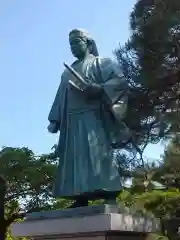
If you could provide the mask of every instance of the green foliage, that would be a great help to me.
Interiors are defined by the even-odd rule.
[[[136,209],[139,209],[146,210],[147,213],[153,213],[153,215],[159,218],[166,217],[170,217],[175,216],[176,210],[176,209],[179,205],[180,198],[180,194],[179,190],[174,189],[174,190],[165,191],[155,190],[150,192],[146,192],[139,195],[140,194],[134,194],[134,204]]]
[[[165,150],[164,154],[161,160],[155,163],[152,162],[144,164],[140,164],[132,170],[131,174],[132,180],[132,186],[128,189],[124,189],[118,197],[118,201],[124,203],[125,206],[129,208],[132,214],[145,215],[151,217],[156,217],[161,219],[162,228],[162,232],[165,236],[156,236],[152,235],[150,239],[176,239],[177,235],[177,224],[179,227],[179,223],[176,217],[180,217],[180,187],[179,183],[180,169],[180,146],[179,135],[173,138]],[[165,220],[163,219],[169,219],[168,223],[164,224]]]
[[[173,133],[179,131],[179,80],[180,73],[179,69],[180,43],[180,1],[176,0],[161,0],[151,1],[139,0],[135,5],[130,17],[130,24],[131,36],[124,46],[121,46],[114,52],[125,76],[130,85],[129,104],[128,112],[125,121],[132,131],[137,144],[141,145],[145,145],[148,143],[157,143],[160,139],[169,137]]]
[[[56,167],[56,164],[54,164],[51,155],[43,155],[38,157],[30,150],[26,148],[11,148],[3,148],[0,153],[0,174],[6,177],[7,185],[7,191],[5,199],[7,209],[12,208],[7,212],[11,211],[12,212],[17,210],[19,201],[22,201],[21,206],[22,208],[26,208],[27,211],[35,210],[35,208],[40,208],[49,205],[49,201],[51,197],[52,181]]]
[[[5,221],[6,229],[14,221],[24,216],[26,212],[46,210],[51,209],[54,202],[51,196],[52,182],[56,168],[56,165],[53,158],[52,154],[46,155],[36,156],[32,151],[27,148],[18,148],[4,147],[0,152],[0,175],[5,176],[7,188],[5,198]]]
[[[180,64],[180,1],[176,0],[161,0],[151,1],[139,0],[135,5],[130,17],[130,24],[131,36],[124,46],[120,46],[115,52],[119,64],[130,86],[129,99],[129,107],[125,121],[131,130],[135,143],[139,146],[142,153],[147,144],[152,143],[156,143],[162,139],[166,140],[178,133],[180,128],[179,121],[179,110]],[[158,216],[162,218],[176,216],[180,216],[179,195],[180,183],[179,144],[179,139],[175,138],[171,143],[166,150],[162,160],[152,166],[144,162],[141,155],[140,161],[134,161],[131,174],[132,180],[132,185],[130,189],[122,192],[119,197],[119,200],[124,202],[126,206],[133,208],[137,211],[143,213]],[[157,182],[162,189],[157,190]]]

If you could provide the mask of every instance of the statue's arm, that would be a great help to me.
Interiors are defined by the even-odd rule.
[[[94,71],[96,76],[97,82],[95,83],[88,84],[88,85],[85,92],[89,97],[101,97],[101,96],[104,92],[108,93],[109,97],[112,98],[113,103],[115,98],[121,94],[122,91],[127,91],[125,90],[129,87],[120,68],[118,64],[117,64],[109,58],[100,58],[98,57],[95,62],[94,65]]]
[[[98,57],[96,61],[98,63],[96,63],[98,67],[99,71],[99,75],[100,75],[103,83],[107,83],[110,80],[114,78],[119,79],[119,85],[126,84],[127,84],[124,76],[120,67],[118,63],[109,58],[102,58]]]
[[[123,96],[127,95],[129,87],[127,82],[121,70],[119,65],[115,62],[113,61],[109,58],[104,58],[100,59],[101,58],[97,59],[99,67],[99,73],[101,80],[103,89],[112,101],[112,103],[114,103],[122,96]]]
[[[102,95],[103,91],[103,87],[99,84],[95,83],[90,83],[92,84],[88,84],[85,90],[86,91],[84,91],[87,96],[92,98],[99,97]]]
[[[108,104],[112,106],[112,111],[115,117],[119,122],[125,116],[127,108],[129,87],[127,82],[120,68],[120,66],[110,59],[108,58],[104,58],[102,59],[98,59],[99,63],[99,70],[101,77],[102,85],[106,98],[105,98]]]
[[[60,127],[61,119],[61,106],[64,106],[65,102],[65,97],[66,91],[63,89],[62,80],[57,91],[54,101],[50,110],[48,118],[49,122],[49,124],[47,128],[50,133],[57,133]]]

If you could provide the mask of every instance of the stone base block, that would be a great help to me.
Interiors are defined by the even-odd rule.
[[[78,215],[66,217],[64,213],[63,214],[64,217],[60,216],[58,217],[59,214],[50,212],[45,214],[46,218],[42,218],[42,213],[39,213],[39,219],[37,213],[33,215],[28,217],[24,222],[18,223],[14,223],[12,226],[12,232],[13,236],[18,237],[30,237],[36,240],[50,239],[54,239],[63,240],[67,238],[72,238],[75,240],[91,240],[92,238],[95,240],[114,240],[118,239],[127,240],[137,240],[146,239],[148,233],[150,233],[159,231],[159,222],[154,220],[147,219],[133,216],[129,214],[117,213],[110,213],[110,208],[106,208],[103,213],[97,213],[89,215]],[[75,210],[68,210],[73,212]],[[108,209],[108,213],[106,213],[107,209]],[[48,215],[51,216],[48,219]]]

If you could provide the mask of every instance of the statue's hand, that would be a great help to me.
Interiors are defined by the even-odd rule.
[[[50,133],[57,133],[58,131],[58,126],[56,122],[51,122],[48,126],[47,128]]]
[[[94,83],[92,83],[88,85],[86,90],[85,91],[86,94],[90,96],[97,96],[95,95],[99,96],[100,93],[100,96],[103,91],[103,87],[102,89],[101,85]]]

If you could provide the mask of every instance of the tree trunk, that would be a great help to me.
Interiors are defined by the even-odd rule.
[[[0,224],[1,222],[0,227],[0,240],[5,240],[6,238],[6,227],[4,215],[5,213],[4,209],[5,201],[6,186],[6,182],[5,180],[1,175],[0,177]]]

